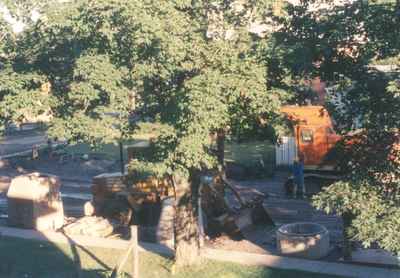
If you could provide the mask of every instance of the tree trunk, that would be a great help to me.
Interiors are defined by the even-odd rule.
[[[224,168],[225,149],[225,132],[223,129],[219,129],[217,133],[217,153],[218,163]]]
[[[125,167],[124,163],[123,150],[123,145],[122,141],[119,141],[119,145],[120,157],[120,164],[121,174],[125,174]]]
[[[192,179],[194,178],[189,179],[174,175],[173,179],[175,190],[176,207],[175,226],[175,265],[179,267],[192,265],[200,262],[199,231],[197,219],[195,211],[196,203],[196,193],[195,186],[197,182]]]

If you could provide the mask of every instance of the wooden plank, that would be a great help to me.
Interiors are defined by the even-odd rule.
[[[139,278],[139,257],[138,238],[138,231],[137,226],[131,226],[131,240],[134,247],[132,251],[133,253],[133,272],[132,274],[133,278]]]
[[[139,265],[138,244],[138,231],[137,226],[131,226],[130,230],[131,232],[131,239],[129,247],[126,251],[122,257],[120,261],[115,267],[111,275],[112,278],[117,278],[122,272],[123,267],[124,267],[127,262],[130,255],[131,253],[133,257],[132,270],[132,277],[134,278],[138,278],[139,276]]]

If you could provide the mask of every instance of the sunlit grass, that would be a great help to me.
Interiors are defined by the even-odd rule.
[[[121,250],[114,250],[95,248],[72,247],[67,245],[56,245],[35,241],[11,238],[0,238],[0,277],[20,278],[31,278],[35,277],[46,278],[58,278],[81,277],[85,278],[92,277],[109,277],[111,270],[116,264],[123,253]],[[140,253],[140,278],[166,278],[170,277],[177,278],[255,278],[259,277],[268,278],[287,278],[291,277],[302,278],[322,278],[337,277],[289,270],[280,270],[262,267],[243,266],[238,264],[217,262],[215,261],[203,261],[203,263],[193,267],[178,270],[173,276],[171,270],[174,262],[169,258],[166,258],[159,255],[148,253]],[[124,270],[129,273],[131,267],[128,263]]]

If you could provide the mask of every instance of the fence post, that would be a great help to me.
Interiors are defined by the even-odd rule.
[[[138,228],[135,224],[135,226],[131,226],[131,243],[133,247],[132,251],[133,265],[133,270],[132,274],[133,278],[139,278],[139,259],[138,240]]]
[[[133,267],[132,272],[132,277],[135,278],[139,278],[139,265],[138,234],[138,230],[137,226],[131,226],[130,230],[131,234],[131,240],[129,246],[127,250],[122,257],[120,261],[115,267],[113,271],[111,276],[112,278],[116,278],[121,273],[124,266],[128,260],[129,259],[129,255],[132,254],[133,259],[132,266]]]

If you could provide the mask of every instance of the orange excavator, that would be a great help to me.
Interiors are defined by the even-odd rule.
[[[320,179],[335,180],[339,178],[337,174],[337,166],[334,159],[329,156],[338,142],[343,138],[335,132],[332,120],[328,112],[323,106],[317,105],[308,106],[286,106],[282,107],[281,111],[287,118],[291,126],[298,156],[302,156],[304,160],[305,179],[314,177]]]

